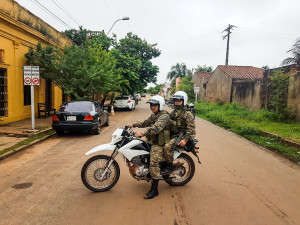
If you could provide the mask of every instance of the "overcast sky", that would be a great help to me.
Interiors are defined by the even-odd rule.
[[[200,0],[96,0],[37,0],[45,6],[72,28],[78,28],[78,24],[68,17],[54,2],[63,6],[71,17],[86,29],[96,31],[103,30],[107,32],[116,20],[125,16],[131,17],[129,21],[119,21],[113,28],[110,34],[115,33],[119,39],[124,37],[127,32],[132,32],[152,44],[156,42],[162,53],[160,57],[156,58],[153,63],[159,66],[158,83],[163,83],[172,65],[184,62],[190,69],[199,65],[215,66],[225,64],[226,40],[222,40],[222,31],[230,24],[237,26],[230,36],[230,44],[229,65],[237,65],[261,67],[267,65],[271,68],[280,66],[281,61],[290,55],[286,53],[300,36],[300,0],[208,0],[204,1]],[[34,0],[17,0],[17,2],[58,30],[63,31],[70,28],[51,17],[36,5]]]

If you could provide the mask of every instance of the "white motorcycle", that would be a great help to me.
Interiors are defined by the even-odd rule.
[[[97,146],[86,153],[85,155],[89,155],[98,152],[106,150],[114,151],[111,156],[103,155],[96,155],[86,161],[81,171],[81,177],[85,186],[92,191],[97,192],[101,192],[109,190],[117,183],[120,176],[120,169],[118,164],[115,160],[115,158],[120,152],[125,159],[130,173],[135,179],[140,180],[151,181],[151,177],[149,172],[150,154],[151,146],[140,139],[134,137],[134,133],[130,127],[126,127],[124,128],[118,128],[112,135],[112,139],[110,143]],[[181,186],[187,184],[193,177],[195,170],[195,165],[193,159],[188,155],[182,152],[187,151],[191,152],[198,158],[198,162],[201,163],[196,153],[198,153],[198,147],[194,147],[198,140],[194,140],[190,145],[185,146],[185,150],[181,148],[174,150],[173,172],[163,176],[162,180],[165,180],[169,185],[176,186]],[[160,167],[162,172],[164,169],[164,164],[162,163]]]

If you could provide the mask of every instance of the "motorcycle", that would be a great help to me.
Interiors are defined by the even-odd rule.
[[[126,125],[125,128],[117,128],[112,135],[112,139],[110,143],[100,145],[92,149],[84,154],[87,155],[106,150],[113,151],[111,155],[96,155],[87,160],[83,166],[81,172],[82,181],[85,186],[92,191],[97,192],[103,192],[109,190],[117,183],[120,176],[120,169],[118,163],[114,160],[119,153],[124,157],[130,173],[137,181],[144,180],[148,182],[152,180],[151,179],[149,168],[150,162],[150,153],[151,145],[138,138],[135,138],[133,130]],[[198,158],[198,162],[201,163],[197,154],[199,148],[194,145],[198,142],[196,139],[191,143],[186,145],[185,149],[177,147],[174,151],[174,158],[172,170],[172,173],[162,175],[162,179],[170,185],[173,186],[182,186],[188,183],[193,178],[195,171],[195,165],[193,160],[189,155],[184,153],[184,151],[190,151]],[[163,163],[159,164],[162,172],[165,168]]]

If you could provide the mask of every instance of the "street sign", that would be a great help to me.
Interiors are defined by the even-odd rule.
[[[30,85],[31,93],[31,112],[32,126],[32,130],[36,129],[35,128],[35,118],[34,99],[34,86],[39,85],[40,85],[39,66],[24,66],[23,69],[24,81],[24,85]]]
[[[199,93],[200,89],[200,87],[194,87],[194,93],[197,94]]]
[[[24,85],[32,85],[37,86],[35,85],[40,85],[39,67],[40,66],[25,66],[23,67],[24,81]]]

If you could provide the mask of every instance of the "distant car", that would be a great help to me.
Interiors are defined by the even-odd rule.
[[[134,108],[135,110],[135,101],[132,96],[128,96],[130,95],[126,96],[120,96],[116,97],[115,101],[114,102],[114,108],[117,109],[128,109],[132,111]]]
[[[141,97],[146,97],[146,94],[141,94]]]
[[[101,104],[97,102],[85,101],[75,101],[69,102],[63,104],[59,109],[52,117],[52,126],[58,135],[64,134],[64,131],[90,131],[98,135],[101,131],[101,126],[106,125],[104,126],[109,126],[109,114],[106,107],[105,109]]]

